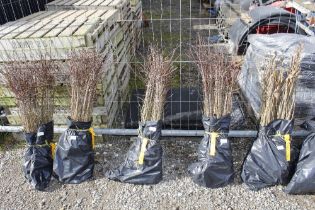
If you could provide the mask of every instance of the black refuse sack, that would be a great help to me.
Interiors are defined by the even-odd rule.
[[[293,121],[283,120],[275,120],[266,126],[261,128],[259,132],[258,137],[254,142],[251,149],[244,162],[241,175],[243,182],[252,190],[258,190],[263,188],[280,184],[283,185],[287,184],[294,172],[294,168],[298,155],[298,150],[289,137],[293,129]]]
[[[48,185],[50,181],[52,175],[53,169],[53,163],[51,147],[50,143],[52,142],[53,138],[53,122],[49,122],[40,126],[37,133],[25,133],[25,138],[29,146],[26,151],[24,157],[23,171],[26,178],[36,190],[44,190]]]
[[[198,162],[191,164],[188,168],[189,173],[192,177],[193,181],[199,185],[204,186],[210,188],[217,188],[225,186],[234,181],[234,177],[233,160],[231,146],[228,136],[229,129],[231,120],[231,116],[226,116],[218,119],[215,117],[203,117],[203,123],[205,131],[206,132],[199,146],[198,151]]]
[[[300,194],[315,193],[315,181],[314,183],[315,177],[315,118],[312,123],[308,122],[302,125],[306,129],[312,132],[308,135],[304,141],[301,149],[299,159],[295,173],[287,187],[285,188],[285,192],[289,194]]]
[[[91,122],[75,122],[69,118],[69,127],[61,136],[57,145],[56,149],[54,162],[53,167],[54,172],[60,182],[74,184],[78,184],[85,181],[93,176],[94,162],[94,132],[91,128]]]
[[[109,179],[117,181],[135,184],[155,184],[159,183],[162,179],[162,162],[163,150],[159,142],[161,135],[162,124],[161,121],[155,122],[149,121],[144,123],[140,123],[139,130],[139,136],[131,146],[127,154],[124,162],[117,168],[113,170],[108,171],[106,175]]]

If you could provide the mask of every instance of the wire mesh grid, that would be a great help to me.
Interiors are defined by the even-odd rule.
[[[201,96],[201,79],[195,66],[189,55],[191,47],[196,42],[198,34],[210,44],[212,36],[219,35],[218,24],[218,20],[225,17],[213,18],[208,9],[203,6],[206,1],[183,0],[181,1],[151,1],[143,2],[144,22],[148,22],[148,27],[143,28],[142,44],[138,52],[140,54],[145,54],[147,45],[154,43],[166,53],[170,53],[175,49],[176,55],[174,61],[174,65],[178,68],[172,86],[173,88],[166,102],[166,111],[164,119],[165,125],[171,128],[188,129],[197,129],[202,127],[201,122],[202,109]],[[135,81],[131,80],[131,85],[137,86],[137,75],[134,76]]]
[[[120,0],[97,0],[83,1],[77,0],[71,1],[67,0],[47,1],[18,0],[8,2],[2,1],[0,5],[2,28],[0,46],[2,48],[1,61],[4,62],[22,58],[28,60],[35,60],[40,59],[42,54],[47,54],[66,68],[65,61],[70,50],[85,47],[96,48],[112,61],[112,74],[106,75],[100,83],[104,86],[95,102],[95,112],[93,118],[95,127],[136,128],[143,95],[144,84],[139,69],[147,52],[148,46],[152,44],[163,50],[163,54],[168,54],[175,49],[174,64],[177,68],[172,84],[172,88],[166,102],[164,120],[169,128],[184,128],[197,129],[202,125],[200,120],[202,113],[201,106],[200,79],[197,71],[193,63],[189,58],[188,53],[198,34],[208,40],[211,36],[216,35],[223,31],[223,22],[226,17],[222,15],[217,18],[212,18],[207,8],[204,7],[204,1],[186,0],[160,0],[136,1]],[[66,125],[66,117],[69,113],[69,105],[70,97],[67,84],[67,77],[62,75],[57,88],[57,98],[55,95],[56,112],[54,118],[56,125]],[[5,107],[9,121],[13,125],[20,125],[19,113],[13,96],[2,86],[2,96],[1,105]],[[118,15],[104,22],[105,15],[98,11],[109,9],[118,9]],[[95,36],[91,37],[85,34],[83,41],[78,32],[84,27]],[[97,28],[103,21],[105,25],[103,31]],[[109,42],[103,43],[102,37],[108,38]],[[237,17],[229,15],[229,19]],[[107,82],[109,87],[105,87]]]
[[[168,128],[187,129],[199,129],[201,125],[202,108],[201,104],[202,96],[200,89],[201,83],[199,75],[193,61],[189,58],[188,54],[198,35],[202,37],[210,43],[215,39],[221,39],[223,48],[227,48],[227,32],[232,23],[241,16],[242,10],[239,1],[168,0],[147,0],[143,1],[113,0],[57,0],[53,2],[48,0],[41,1],[30,0],[0,1],[0,20],[2,25],[0,33],[1,61],[10,60],[20,57],[24,59],[38,59],[42,53],[47,53],[66,68],[65,61],[69,52],[74,49],[85,48],[94,48],[103,53],[105,58],[111,60],[112,64],[104,67],[113,69],[100,80],[101,89],[95,103],[95,110],[93,118],[95,127],[136,128],[139,118],[139,112],[145,86],[142,80],[144,76],[139,72],[149,45],[153,44],[162,50],[165,55],[175,50],[175,55],[173,63],[177,68],[172,84],[172,89],[166,101],[164,119]],[[69,113],[69,97],[66,81],[58,83],[57,91],[61,96],[55,98],[56,106],[55,123],[62,126],[66,124],[66,117]],[[19,125],[18,112],[12,95],[7,95],[7,91],[3,87],[0,92],[0,104],[6,108],[9,121],[14,125]],[[238,95],[236,102],[243,116],[247,106],[242,96]],[[112,16],[100,11],[117,9],[117,14]],[[217,17],[213,17],[213,12],[218,12]],[[68,78],[63,76],[63,81]],[[213,8],[221,8],[214,11]]]

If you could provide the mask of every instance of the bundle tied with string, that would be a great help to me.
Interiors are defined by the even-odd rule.
[[[294,125],[295,93],[295,89],[300,70],[300,66],[302,50],[302,46],[297,46],[296,54],[288,61],[276,55],[271,58],[267,59],[262,80],[262,96],[260,128],[258,136],[244,162],[241,176],[246,185],[253,190],[258,190],[262,188],[279,184],[287,184],[293,172],[295,163],[298,157],[298,150],[291,139],[291,135]]]
[[[68,62],[68,68],[69,80],[71,91],[71,115],[68,119],[68,128],[60,137],[56,150],[53,169],[59,180],[64,183],[69,183],[78,184],[92,177],[93,176],[94,162],[94,142],[95,135],[92,126],[92,115],[94,102],[96,93],[96,89],[99,78],[102,78],[102,74],[106,73],[103,68],[107,66],[103,61],[104,56],[103,55],[92,50],[79,50],[71,53]]]
[[[159,141],[161,136],[162,125],[161,121],[163,114],[166,95],[170,88],[172,79],[172,76],[175,69],[172,64],[172,60],[174,53],[170,56],[165,57],[160,50],[153,46],[150,46],[148,55],[145,59],[141,72],[144,75],[146,87],[146,91],[141,110],[141,122],[139,122],[139,135],[131,146],[127,154],[124,162],[117,168],[106,173],[106,176],[110,179],[122,182],[137,184],[156,184],[162,180],[162,159],[163,151]]]
[[[42,190],[47,187],[51,178],[53,165],[52,154],[52,148],[54,148],[53,137],[53,124],[54,102],[54,94],[55,76],[59,67],[47,56],[43,55],[39,61],[13,60],[11,62],[3,64],[1,70],[1,75],[4,80],[5,85],[15,96],[19,110],[19,114],[24,128],[26,143],[27,141],[28,146],[24,156],[24,161],[23,168],[26,179],[30,182],[33,187],[38,190]]]
[[[196,65],[202,81],[203,105],[203,116],[202,121],[204,126],[205,132],[204,136],[198,148],[198,161],[190,165],[188,170],[194,182],[199,185],[211,188],[215,188],[222,187],[232,182],[234,177],[233,163],[231,147],[228,137],[231,119],[230,114],[232,111],[232,98],[233,94],[236,90],[236,80],[239,73],[240,69],[236,62],[222,49],[214,48],[209,45],[199,37],[197,43],[191,48],[190,56]]]

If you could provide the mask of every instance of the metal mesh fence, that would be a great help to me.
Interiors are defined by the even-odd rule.
[[[45,0],[0,0],[0,63],[8,62],[17,59],[37,60],[43,54],[47,54],[66,69],[65,62],[70,51],[85,48],[95,48],[111,63],[103,67],[110,69],[99,82],[93,117],[94,127],[136,128],[143,94],[144,85],[142,81],[143,76],[139,71],[150,44],[158,46],[166,55],[175,49],[175,55],[174,64],[177,68],[170,92],[166,101],[164,119],[168,128],[173,129],[198,129],[202,126],[200,121],[202,114],[201,104],[202,96],[200,91],[201,81],[193,61],[189,58],[188,53],[198,34],[210,43],[220,41],[216,45],[224,48],[228,47],[227,31],[234,21],[243,15],[239,1],[230,1],[174,0],[147,0],[143,1],[133,0],[60,0],[53,1]],[[66,76],[62,75],[56,88],[56,96],[55,100],[56,110],[54,120],[56,125],[66,126],[66,118],[69,113],[69,89]],[[11,125],[21,125],[19,114],[14,97],[7,89],[1,86],[0,95],[0,106],[5,107],[7,117]],[[235,98],[236,113],[243,118],[237,123],[249,123],[246,114],[247,106],[242,96],[238,94]]]

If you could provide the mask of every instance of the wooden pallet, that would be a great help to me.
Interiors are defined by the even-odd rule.
[[[66,94],[63,96],[54,97],[54,105],[56,108],[61,107],[70,107],[70,102],[71,98],[69,94]],[[9,110],[14,109],[17,107],[17,102],[15,97],[0,97],[0,106],[2,106],[8,108]],[[110,97],[108,94],[110,94],[110,92],[106,95],[102,94],[97,94],[96,97],[94,104],[94,106],[104,106],[106,97]],[[114,85],[117,90],[118,88],[118,82],[116,78],[116,83],[115,85],[111,84],[109,86],[111,87],[108,87],[113,89],[112,85],[113,87]]]
[[[133,23],[132,32],[133,36],[132,37],[134,38],[132,42],[133,42],[133,47],[135,52],[139,47],[141,42],[141,34],[140,36],[138,35],[142,33],[142,2],[138,0],[134,0],[136,1],[131,2],[131,6],[133,15]]]
[[[100,82],[97,86],[97,98],[94,105],[93,118],[94,126],[108,127],[113,123],[121,100],[127,91],[130,74],[129,66],[125,64],[130,61],[130,52],[132,52],[132,46],[137,39],[133,35],[139,36],[139,29],[135,34],[133,26],[141,27],[141,23],[134,18],[142,19],[142,5],[139,1],[131,7],[128,0],[89,0],[85,1],[71,0],[56,0],[55,3],[64,5],[77,3],[75,10],[54,10],[35,13],[17,21],[11,22],[0,26],[0,63],[10,61],[13,59],[23,59],[36,60],[41,59],[43,54],[50,54],[49,58],[61,63],[62,68],[67,68],[64,61],[68,58],[68,55],[71,50],[77,50],[87,48],[92,48],[103,53],[108,61],[104,64],[103,68],[107,68],[106,74],[102,78]],[[56,113],[54,117],[56,124],[62,125],[66,125],[66,118],[69,114],[67,111],[70,105],[70,97],[67,88],[67,75],[60,75],[60,79],[57,80],[64,85],[60,90],[55,92],[55,97]],[[20,125],[21,121],[18,121],[18,114],[14,113],[17,108],[14,96],[11,92],[1,86],[0,80],[0,105],[6,102],[9,109],[12,113],[8,115],[12,125]],[[95,10],[91,7],[82,9],[84,5],[86,6],[99,3],[111,2],[111,4],[125,2],[124,6],[114,8],[98,7]],[[80,1],[83,5],[78,5]]]
[[[118,94],[117,94],[114,101],[113,102],[111,106],[109,111],[107,112],[110,114],[106,115],[102,115],[101,118],[103,123],[107,126],[111,126],[113,123],[119,107],[120,102],[118,100]]]
[[[0,100],[0,106],[7,107],[15,107],[17,104],[15,98],[11,97],[1,97]]]
[[[116,85],[112,85],[108,87],[105,94],[108,96],[105,99],[104,106],[109,110],[111,105],[114,100],[115,102],[115,98],[117,91],[118,93],[118,79],[115,77],[113,84],[114,84]]]
[[[1,99],[1,98],[6,97],[15,97],[13,93],[8,89],[6,87],[0,86],[0,101]]]
[[[128,64],[126,64],[123,69],[119,78],[120,84],[119,90],[120,94],[121,96],[122,94],[122,98],[124,98],[125,92],[128,88],[127,88],[129,83],[130,77],[130,68]]]
[[[103,10],[114,9],[118,10],[119,14],[119,19],[117,20],[124,20],[126,17],[126,15],[130,9],[130,4],[128,0],[56,0],[46,4],[46,8],[48,11],[61,10],[97,10]]]
[[[108,123],[113,121],[114,119],[109,120],[105,120],[107,115],[109,114],[105,111],[104,107],[95,107],[94,106],[92,115],[93,119],[93,126],[96,127],[106,127],[110,126]],[[63,109],[59,109],[58,111],[57,109],[53,117],[54,123],[57,126],[66,126],[67,124],[67,117],[70,116],[70,112],[67,110]],[[7,118],[11,126],[12,125],[20,125],[22,124],[18,109],[13,110],[12,108],[10,115],[8,113]],[[112,112],[116,114],[117,111],[116,109],[116,112]]]
[[[135,7],[131,7],[130,2],[129,0],[86,0],[88,1],[82,0],[56,0],[46,5],[47,9],[50,10],[55,10],[60,11],[58,10],[80,9],[86,9],[84,10],[95,9],[99,10],[108,9],[113,9],[111,8],[118,10],[119,16],[119,20],[117,21],[123,29],[124,32],[126,36],[131,36],[134,34],[130,32],[134,29],[132,29],[132,24],[130,24],[134,21],[133,8],[138,14],[140,10],[141,11],[142,6],[141,2],[137,3]]]
[[[129,33],[130,33],[131,30],[132,32],[132,24],[134,21],[134,17],[132,13],[130,12],[126,18],[125,20],[120,22],[124,32]]]
[[[120,69],[115,65],[113,63],[113,53],[109,51],[105,51],[104,59],[109,61],[104,63],[103,68],[107,68],[106,71],[102,78],[97,86],[97,93],[96,100],[94,103],[94,107],[102,107],[107,106],[102,110],[107,109],[106,116],[107,122],[111,122],[115,119],[110,119],[110,116],[115,117],[116,113],[112,113],[110,109],[113,103],[117,103],[117,97],[115,100],[119,87],[120,81],[118,81],[117,72]],[[55,106],[56,110],[64,109],[70,107],[70,101],[69,88],[66,84],[67,81],[63,81],[62,84],[55,87]],[[7,89],[1,86],[0,87],[0,105],[5,106],[9,110],[14,112],[18,109],[14,95]],[[9,116],[9,122],[14,125],[20,121],[17,115]],[[58,112],[57,116],[61,116],[61,121],[56,119],[56,122],[66,122],[66,115],[61,114]],[[101,126],[111,126],[103,122],[102,122]],[[103,116],[100,116],[100,119],[103,119]]]
[[[66,75],[67,70],[68,66],[66,60],[55,60],[54,63],[55,61],[57,66],[58,64],[59,69],[58,73],[56,75],[58,84],[65,85],[69,84],[68,75]],[[109,43],[101,54],[103,57],[104,62],[102,67],[104,72],[107,72],[107,69],[108,67],[113,65],[113,50],[111,45]],[[4,85],[4,81],[0,79],[0,97],[14,97],[13,93],[11,93],[8,89],[3,86]],[[2,66],[4,64],[0,63],[1,68],[5,68]],[[104,75],[101,77],[103,78],[106,76]],[[49,56],[46,58],[50,58]],[[57,93],[54,94],[58,94],[58,91]],[[65,89],[65,87],[62,88]]]
[[[142,2],[140,1],[136,2],[138,3],[134,3],[130,2],[131,8],[133,12],[137,13],[137,12],[142,10]]]
[[[140,2],[141,4],[141,0],[130,0],[130,5],[133,7],[137,6]]]
[[[23,59],[36,60],[41,59],[41,55],[50,54],[52,59],[66,59],[71,50],[86,48],[94,48],[100,52],[105,48],[108,40],[117,28],[115,22],[118,18],[118,11],[113,9],[111,10],[81,10],[57,11],[39,12],[41,13],[30,18],[25,18],[6,25],[0,26],[0,62],[5,62],[14,59]]]

